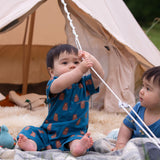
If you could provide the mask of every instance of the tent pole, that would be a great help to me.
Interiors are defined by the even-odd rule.
[[[23,83],[25,78],[24,75],[24,74],[26,70],[25,65],[26,67],[25,63],[26,63],[25,59],[26,61],[26,42],[27,34],[29,26],[29,17],[28,15],[26,22],[25,31],[23,41],[23,53],[22,51],[23,55],[23,59],[22,63],[23,61],[22,66],[23,64],[22,71],[22,78],[23,82],[21,83],[25,84]],[[24,85],[23,86],[24,88]],[[22,92],[23,94],[23,91]]]
[[[24,58],[24,62],[23,60],[24,64],[23,66],[24,70],[23,68],[23,74],[22,72],[23,76],[23,81],[22,94],[26,94],[27,93],[28,81],[29,68],[30,64],[30,59],[32,46],[33,34],[34,28],[35,16],[35,12],[31,14],[31,18],[30,25],[29,33],[28,44],[26,48],[25,47]]]

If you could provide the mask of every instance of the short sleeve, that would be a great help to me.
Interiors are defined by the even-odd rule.
[[[135,128],[136,130],[135,126],[136,127],[133,119],[128,115],[127,115],[123,121],[124,124],[128,127],[134,130]],[[138,102],[133,108],[133,109],[137,114],[139,110],[141,105],[140,106],[140,102]],[[134,112],[132,110],[130,113],[136,120],[136,116]]]
[[[48,98],[50,95],[50,89],[51,85],[56,78],[57,80],[57,77],[54,77],[54,78],[48,81],[46,88],[46,94]]]
[[[95,89],[91,75],[91,74],[88,75],[83,77],[83,80],[85,84],[86,88],[86,89],[89,93],[91,95],[99,92],[99,87],[96,89]]]

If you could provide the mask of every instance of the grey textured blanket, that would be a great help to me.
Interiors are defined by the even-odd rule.
[[[86,152],[88,153],[83,156],[74,158],[69,152],[63,152],[59,150],[55,150],[55,149],[38,152],[22,151],[17,148],[10,150],[11,149],[6,149],[0,148],[0,159],[5,160],[159,160],[160,158],[160,151],[158,147],[147,138],[137,138],[130,140],[127,144],[124,149],[112,152],[110,150],[114,145],[113,141],[104,138],[96,141],[95,142],[91,150],[92,151]]]

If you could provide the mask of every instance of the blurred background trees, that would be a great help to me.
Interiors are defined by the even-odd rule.
[[[155,18],[159,17],[160,19],[160,0],[124,0],[124,1],[136,19],[141,26],[146,26],[151,25]]]

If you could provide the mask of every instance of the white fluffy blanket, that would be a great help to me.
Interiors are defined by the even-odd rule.
[[[115,128],[119,127],[125,115],[120,114],[116,114],[106,113],[102,111],[90,110],[90,115],[89,130],[95,142],[93,146],[92,151],[89,151],[86,155],[76,158],[71,156],[69,152],[61,152],[63,151],[53,149],[40,152],[32,152],[22,151],[17,148],[11,150],[7,149],[0,148],[0,159],[5,160],[22,160],[26,159],[35,160],[74,160],[100,160],[98,159],[105,160],[134,160],[132,159],[140,160],[144,160],[147,158],[153,160],[160,157],[160,150],[148,139],[133,139],[127,143],[126,147],[122,150],[111,152],[109,150],[114,144],[109,140],[105,138],[108,132]],[[27,110],[26,108],[14,107],[0,107],[0,125],[5,124],[8,128],[11,135],[16,138],[19,131],[25,126],[29,125],[40,126],[44,120],[47,114],[47,107],[41,107],[34,111]]]
[[[47,111],[48,111],[47,107],[40,107],[33,111],[27,109],[16,106],[14,107],[0,107],[0,125],[1,125],[5,124],[8,128],[9,129],[9,133],[15,138],[20,130],[24,127],[29,125],[40,126],[44,120],[47,115]],[[108,134],[108,132],[115,128],[118,128],[120,125],[124,117],[124,115],[120,114],[114,114],[106,113],[102,111],[92,110],[90,110],[90,117],[89,130],[94,140],[104,137]]]

